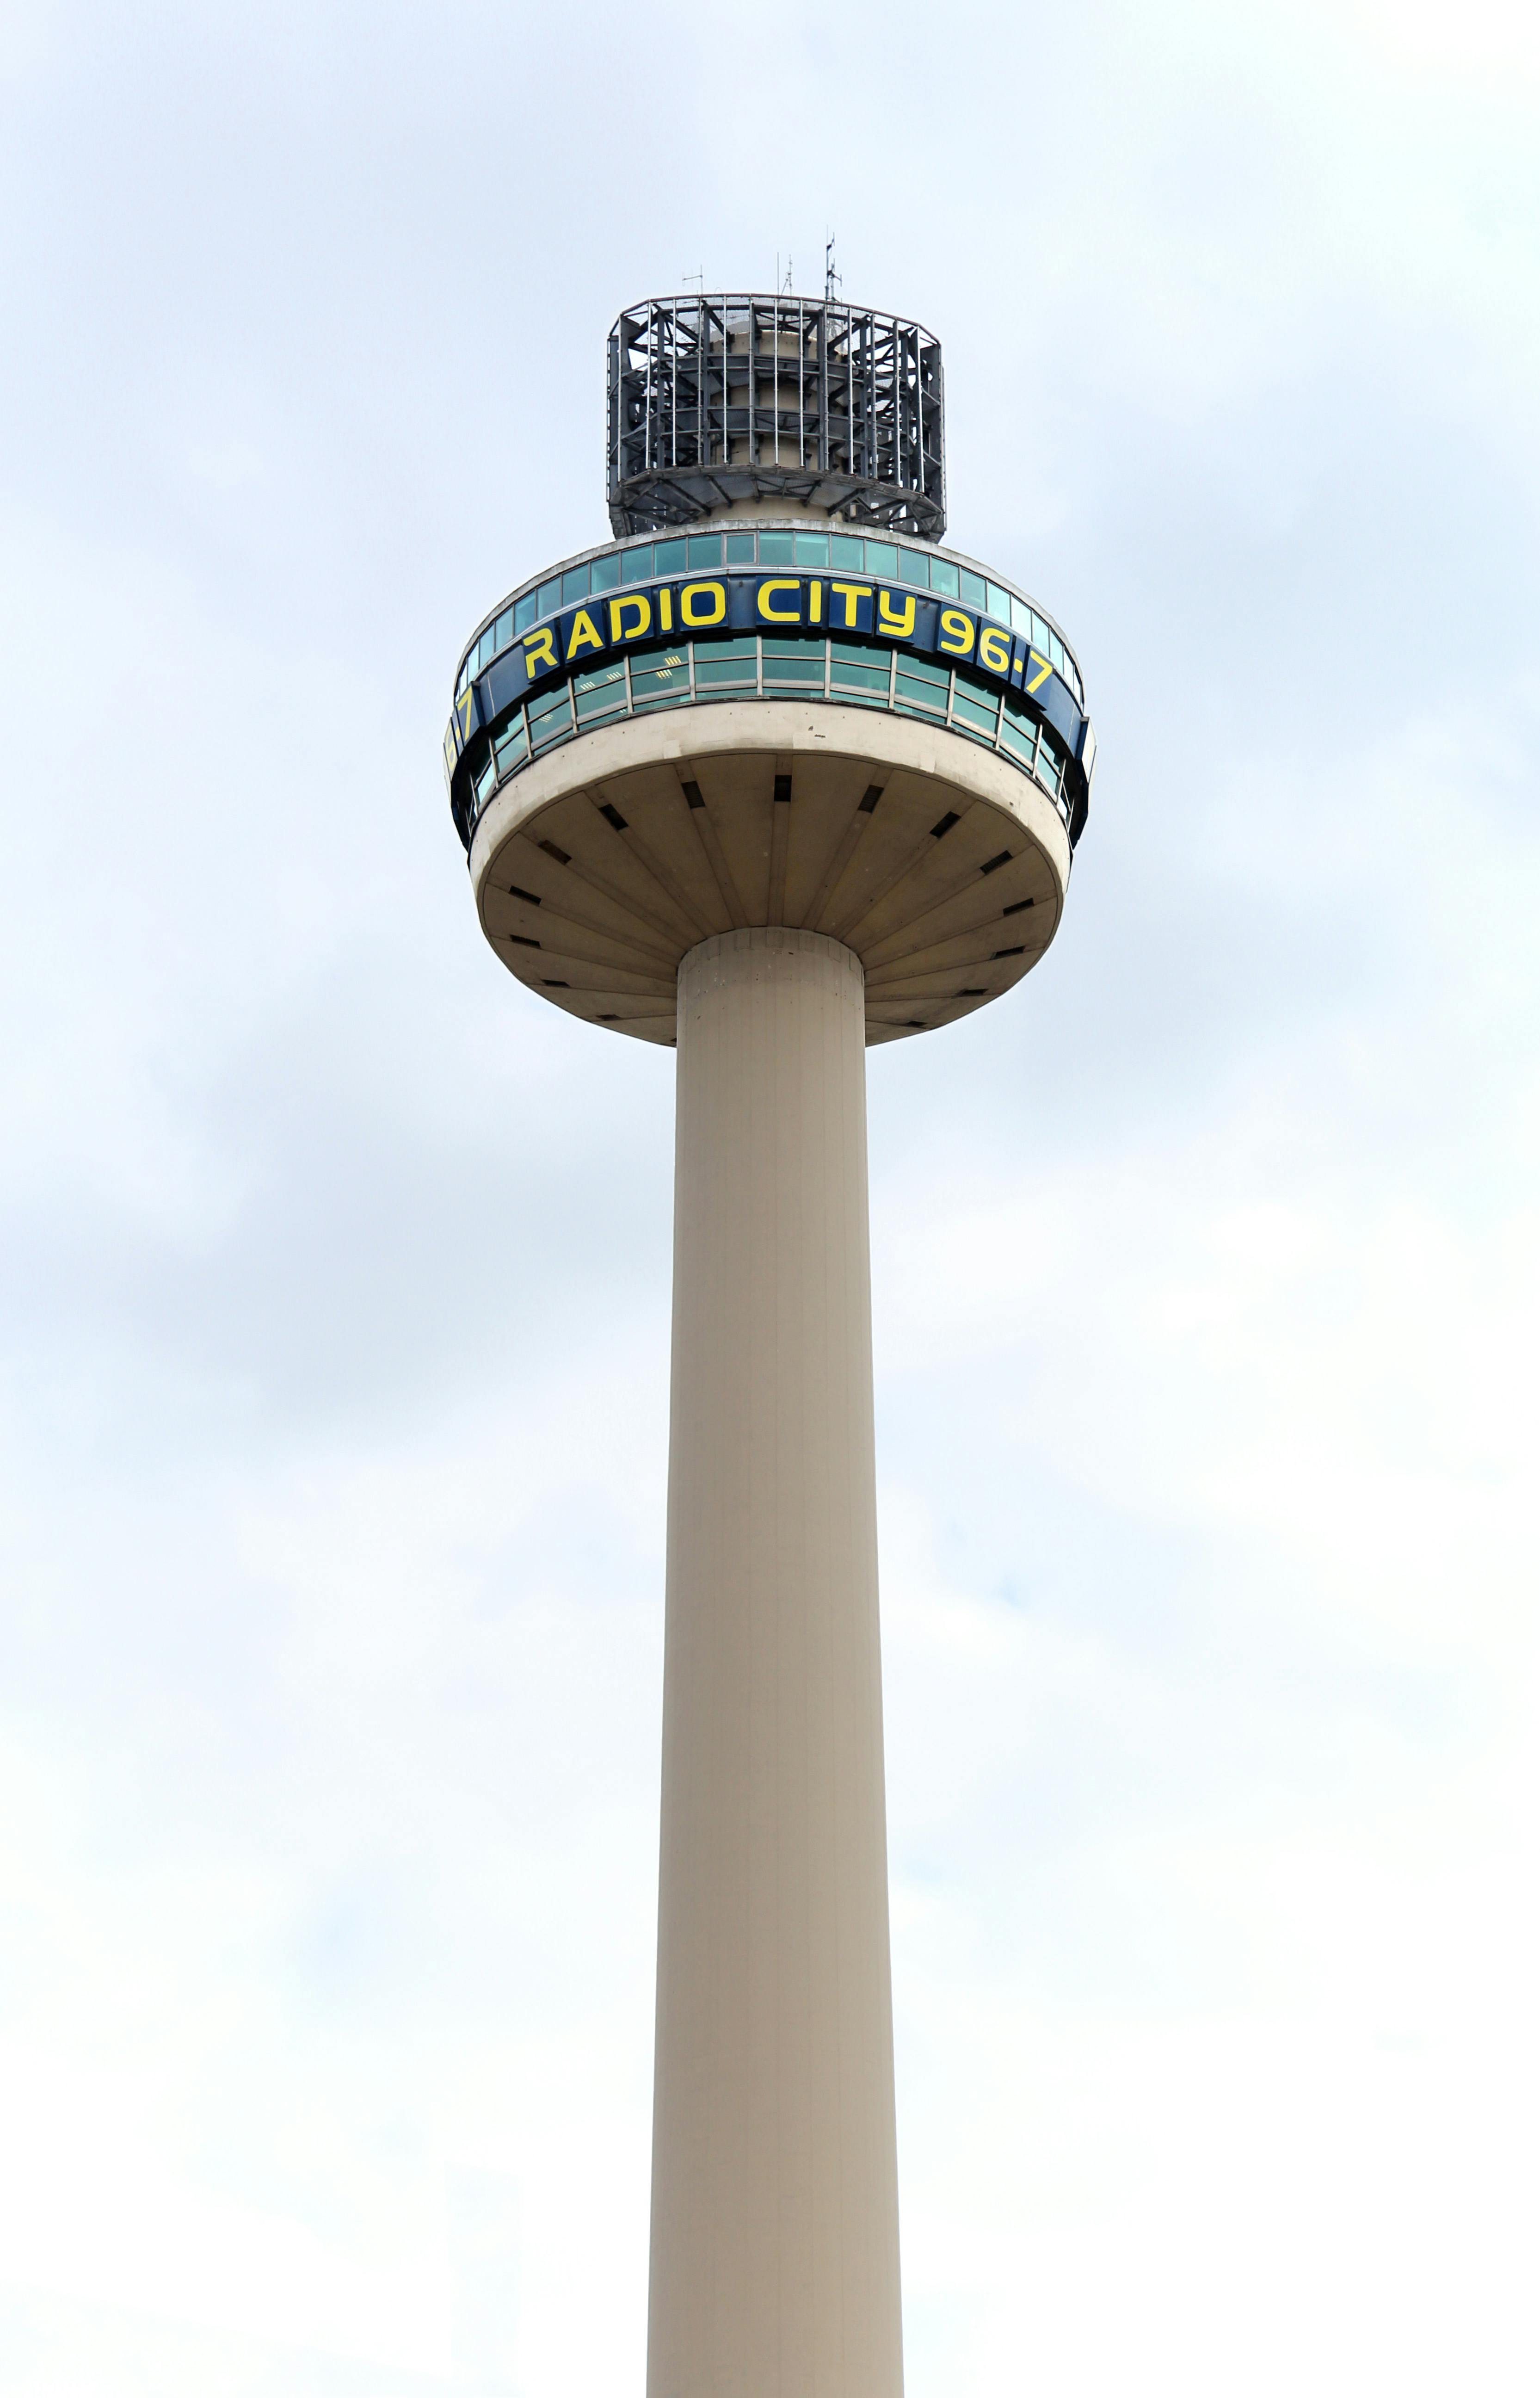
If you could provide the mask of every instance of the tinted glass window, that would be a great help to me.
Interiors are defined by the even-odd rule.
[[[794,562],[793,537],[791,532],[763,532],[758,536],[758,553],[760,565],[789,565]]]
[[[560,591],[559,579],[552,579],[540,586],[537,598],[537,614],[543,616],[556,609],[560,602]]]
[[[513,626],[513,612],[510,607],[499,616],[494,630],[495,637],[494,651],[499,653],[507,646],[512,638]]]
[[[654,546],[654,573],[660,576],[685,570],[687,544],[683,537],[658,542]]]
[[[965,603],[981,612],[987,612],[987,588],[984,578],[966,569],[960,569],[959,573],[959,594]]]
[[[826,533],[808,533],[798,532],[794,537],[795,562],[799,565],[814,567],[826,567],[829,563],[830,540]]]
[[[904,583],[929,588],[931,580],[931,560],[928,554],[904,548],[899,554],[899,576]]]
[[[587,598],[589,590],[589,568],[585,563],[566,572],[562,578],[561,599],[564,605]]]
[[[730,532],[725,535],[727,566],[752,565],[755,559],[755,536],[752,532]]]
[[[620,577],[620,558],[615,552],[590,561],[590,590],[596,593],[614,587]]]
[[[516,603],[514,611],[514,628],[516,635],[527,630],[534,622],[536,613],[536,594],[531,591],[527,593]]]
[[[834,567],[845,570],[864,571],[865,563],[864,544],[861,537],[843,534],[835,534],[830,537],[831,563]]]
[[[897,579],[897,546],[869,540],[865,544],[865,571],[870,573]]]
[[[1065,653],[1057,636],[1050,633],[1050,653],[1054,667],[1062,672],[1065,665]]]
[[[933,590],[954,598],[958,596],[958,570],[953,562],[932,556],[931,559],[931,586]]]
[[[622,552],[622,579],[627,583],[644,579],[650,575],[652,556],[650,544]]]
[[[722,536],[718,534],[689,536],[687,542],[687,562],[690,570],[704,569],[713,570],[722,565]]]

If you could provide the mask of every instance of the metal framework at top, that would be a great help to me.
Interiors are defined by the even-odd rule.
[[[686,523],[742,499],[789,499],[927,541],[939,541],[945,529],[943,371],[940,344],[919,324],[837,302],[782,295],[692,293],[649,300],[623,313],[609,334],[608,495],[611,526],[617,538]]]

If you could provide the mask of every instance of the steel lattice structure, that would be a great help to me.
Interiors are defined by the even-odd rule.
[[[622,313],[609,335],[608,496],[611,527],[620,538],[692,520],[737,501],[782,498],[829,510],[831,515],[937,542],[946,528],[941,344],[919,323],[832,301],[757,294],[687,294],[649,300]]]

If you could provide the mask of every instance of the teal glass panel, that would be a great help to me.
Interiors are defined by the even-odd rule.
[[[494,653],[501,653],[510,642],[513,633],[513,611],[510,607],[499,616],[494,630]]]
[[[1048,627],[1042,619],[1034,613],[1032,619],[1032,644],[1038,651],[1040,656],[1051,659],[1050,642],[1051,637]]]
[[[655,574],[661,576],[684,571],[686,567],[687,542],[683,537],[655,543],[653,550]]]
[[[536,753],[570,734],[572,727],[570,698],[566,689],[545,696],[553,703],[544,713],[537,716],[537,706],[532,702],[528,709],[531,750]]]
[[[868,573],[896,579],[898,569],[898,553],[896,546],[868,539],[865,543],[865,570]]]
[[[999,735],[1001,747],[1024,767],[1030,770],[1033,761],[1035,748],[1034,730],[1030,724],[1016,718],[1008,710],[1001,721]]]
[[[694,669],[697,691],[713,688],[754,688],[757,679],[757,643],[752,637],[714,644],[695,643]]]
[[[996,698],[977,695],[964,688],[959,678],[953,696],[952,721],[962,730],[977,733],[993,742],[998,721],[998,702]]]
[[[687,564],[690,571],[702,570],[715,571],[722,566],[722,534],[690,535],[687,540]]]
[[[763,641],[762,679],[765,687],[794,685],[800,688],[823,688],[824,674],[824,643],[813,641],[801,641],[766,638]]]
[[[500,772],[505,774],[529,757],[529,743],[524,713],[521,708],[515,716],[497,741],[496,751]]]
[[[496,784],[498,774],[496,759],[489,757],[485,767],[475,781],[475,792],[478,802],[484,802]]]
[[[817,532],[797,532],[794,537],[794,562],[799,566],[825,568],[829,565],[830,538],[828,534]]]
[[[623,662],[617,662],[575,679],[573,688],[579,723],[584,724],[624,709],[627,702]]]
[[[1063,673],[1065,665],[1065,654],[1062,644],[1055,634],[1051,632],[1049,638],[1049,653],[1054,667]]]
[[[933,591],[954,598],[959,597],[958,570],[955,563],[933,555],[931,559],[931,586]]]
[[[832,534],[830,538],[831,564],[834,568],[860,573],[865,570],[864,543],[861,537],[843,534]]]
[[[492,636],[489,629],[481,636],[474,655],[472,672],[474,676],[481,673],[492,655]]]
[[[930,588],[931,562],[928,554],[909,549],[902,549],[899,554],[898,576],[904,583],[926,588]]]
[[[619,553],[612,552],[590,561],[590,590],[597,593],[615,587],[620,578],[621,562]]]
[[[562,578],[561,598],[564,606],[586,598],[589,593],[589,567],[584,563],[565,572]]]
[[[794,535],[788,532],[760,532],[758,538],[758,557],[760,565],[783,566],[794,563]]]
[[[534,622],[536,614],[537,596],[534,591],[528,592],[516,601],[514,611],[514,629],[516,636],[529,628]]]
[[[837,640],[830,642],[831,687],[839,691],[885,699],[889,689],[890,668],[887,661],[876,662],[871,652]]]
[[[1035,771],[1038,779],[1056,796],[1060,790],[1064,770],[1064,757],[1057,745],[1045,727],[1039,741]]]
[[[644,545],[623,551],[621,559],[623,583],[631,583],[649,578],[652,566],[652,552],[650,545]]]
[[[755,562],[755,534],[751,532],[730,532],[725,536],[726,551],[726,563],[729,567],[751,565]]]
[[[560,586],[559,578],[555,578],[541,585],[537,597],[537,614],[542,617],[557,609],[560,603]]]
[[[986,587],[988,613],[1002,624],[1009,624],[1011,620],[1011,595],[1004,587],[988,581]]]
[[[631,654],[631,680],[634,707],[637,709],[689,701],[690,694],[690,663],[687,645],[651,644]]]
[[[894,680],[894,705],[903,711],[942,717],[945,715],[949,677],[946,668],[931,667],[900,653]]]
[[[966,605],[987,613],[987,588],[984,578],[965,568],[959,571],[959,596]]]

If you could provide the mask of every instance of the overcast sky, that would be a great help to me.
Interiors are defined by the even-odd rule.
[[[622,2398],[643,2388],[674,1060],[597,1035],[516,987],[486,948],[438,761],[458,644],[516,580],[603,537],[603,341],[617,309],[700,268],[710,286],[818,289],[831,226],[847,297],[922,318],[944,346],[952,540],[1038,594],[1077,642],[1101,744],[1094,803],[1062,933],[1004,1004],[872,1058],[873,1243],[907,2368],[911,2398],[1530,2398],[1540,2374],[1534,2300],[1540,1660],[1535,1644],[1540,38],[1533,10],[1483,3],[972,7],[7,5],[0,16],[0,2382],[9,2398]]]

